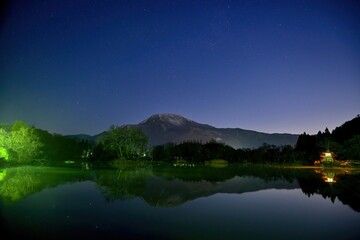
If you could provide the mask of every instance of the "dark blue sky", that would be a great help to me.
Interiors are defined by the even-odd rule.
[[[97,1],[51,0],[45,1],[11,0],[6,7],[1,18],[0,41],[0,122],[10,122],[20,119],[51,132],[66,134],[84,133],[95,134],[107,129],[111,124],[137,123],[155,113],[177,113],[196,121],[219,127],[237,127],[267,132],[314,133],[327,127],[331,130],[360,113],[360,3],[356,1],[320,1],[316,0],[300,1],[232,1]]]

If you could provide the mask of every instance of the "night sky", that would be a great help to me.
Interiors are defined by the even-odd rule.
[[[3,9],[0,20],[0,122],[11,123],[15,120],[22,120],[39,128],[62,134],[96,134],[105,130],[112,124],[137,123],[155,113],[176,113],[201,123],[205,123],[218,127],[236,127],[266,132],[315,133],[327,127],[331,130],[360,113],[360,1],[322,1],[316,0],[300,1],[239,1],[146,1],[12,0]]]

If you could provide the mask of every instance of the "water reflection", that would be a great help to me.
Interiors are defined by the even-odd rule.
[[[92,179],[94,179],[90,173],[81,171],[77,169],[53,167],[38,167],[27,166],[23,167],[13,167],[0,170],[0,199],[6,204],[14,203],[21,200],[34,193],[42,191],[44,189],[58,186],[67,183],[77,182]]]
[[[111,168],[98,168],[94,167],[85,171],[74,168],[46,167],[21,167],[9,168],[0,170],[0,199],[6,204],[15,203],[35,193],[47,188],[51,188],[68,183],[87,181],[94,182],[106,200],[110,202],[120,199],[140,198],[150,205],[160,207],[172,207],[181,205],[192,200],[221,193],[230,193],[239,194],[269,189],[300,189],[307,196],[319,195],[334,202],[336,198],[356,211],[360,213],[360,177],[359,172],[342,169],[309,169],[287,168],[247,165],[234,165],[224,168],[216,168],[198,165],[190,168],[175,167],[171,165],[162,165],[139,162],[118,162]]]
[[[104,196],[108,201],[112,201],[118,199],[128,199],[141,196],[141,194],[145,189],[147,180],[153,175],[152,170],[152,165],[145,162],[123,161],[118,161],[113,164],[114,169],[107,169],[99,170],[95,171],[96,175],[95,181],[100,188]]]
[[[352,170],[345,168],[334,168],[330,167],[328,168],[324,167],[326,168],[321,168],[315,169],[315,172],[318,174],[322,175],[322,178],[324,182],[331,183],[336,183],[337,181],[338,176],[344,175],[348,175],[355,174],[356,172],[354,169]]]

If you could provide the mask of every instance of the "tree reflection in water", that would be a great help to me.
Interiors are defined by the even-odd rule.
[[[99,186],[104,196],[108,201],[112,201],[118,199],[127,199],[141,196],[141,194],[144,190],[146,186],[146,182],[152,175],[152,167],[149,163],[123,160],[120,160],[113,163],[114,169],[109,169],[96,171],[96,182]]]
[[[67,183],[77,182],[92,179],[91,172],[78,171],[80,169],[55,167],[44,167],[24,166],[22,167],[13,167],[0,170],[0,199],[6,204],[10,204],[19,201],[28,196],[34,193],[39,192],[46,188],[55,187]]]
[[[317,173],[318,178],[311,183],[307,184],[307,186],[312,185],[313,190],[306,192],[307,187],[302,188],[304,193],[311,194],[315,193],[320,194],[325,198],[330,198],[333,203],[337,197],[343,204],[349,205],[353,209],[358,212],[360,212],[360,173],[359,169],[339,168],[320,168],[315,170],[316,175]],[[300,186],[304,186],[304,180],[302,180]]]
[[[44,189],[58,186],[63,184],[84,181],[91,181],[96,183],[105,198],[109,201],[120,200],[132,198],[140,198],[153,206],[164,207],[177,206],[197,198],[213,195],[217,193],[234,193],[239,194],[268,189],[292,189],[301,188],[302,192],[308,196],[318,194],[334,202],[336,198],[356,211],[360,213],[360,176],[359,171],[340,169],[309,169],[276,167],[276,166],[234,164],[225,168],[213,168],[209,166],[197,165],[190,168],[182,168],[164,164],[153,164],[144,162],[120,161],[114,164],[112,168],[94,168],[88,171],[81,171],[81,168],[41,167],[20,167],[8,168],[0,170],[0,198],[4,204],[14,203]]]

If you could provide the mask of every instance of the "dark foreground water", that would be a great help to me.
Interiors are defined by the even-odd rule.
[[[230,165],[224,168],[215,168],[210,166],[178,167],[167,165],[132,164],[124,163],[112,169],[90,169],[55,167],[23,167],[0,169],[0,213],[1,239],[158,239],[360,239],[360,175],[354,171],[330,169],[292,169],[272,168],[248,165]]]

